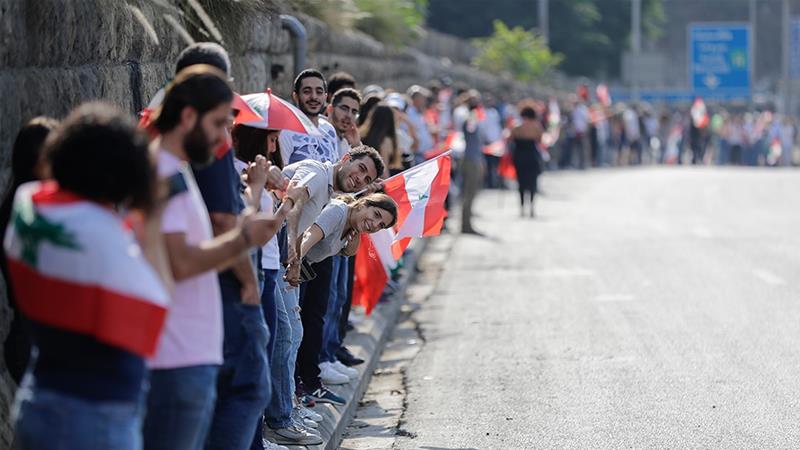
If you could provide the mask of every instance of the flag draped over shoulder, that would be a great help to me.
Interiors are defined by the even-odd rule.
[[[61,189],[53,182],[24,184],[17,190],[12,217],[5,238],[5,246],[15,296],[20,309],[30,320],[50,327],[91,336],[101,342],[146,357],[154,353],[166,316],[169,297],[156,273],[145,259],[132,234],[113,211]]]
[[[387,180],[384,185],[384,190],[387,195],[393,198],[398,205],[398,218],[396,227],[396,234],[392,248],[395,259],[399,259],[412,237],[434,236],[439,234],[447,215],[444,205],[449,190],[451,161],[450,152],[446,152],[438,157],[411,168]]]

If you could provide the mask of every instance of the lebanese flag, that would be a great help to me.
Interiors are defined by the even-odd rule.
[[[449,190],[451,162],[450,150],[434,159],[426,161],[388,179],[384,183],[384,192],[395,200],[398,205],[398,219],[395,227],[396,233],[393,242],[392,249],[395,259],[399,259],[413,237],[434,236],[439,235],[447,214],[444,205]]]
[[[169,296],[157,274],[145,259],[131,232],[114,211],[61,189],[54,182],[34,183],[22,185],[16,193],[13,213],[5,238],[5,248],[15,296],[21,311],[31,320],[50,327],[90,336],[103,343],[146,357],[154,353],[165,321]]]
[[[370,315],[381,295],[385,286],[389,279],[390,274],[385,268],[371,239],[369,234],[362,234],[359,248],[355,256],[354,274],[352,304],[358,306],[362,306],[365,310],[366,314]]]

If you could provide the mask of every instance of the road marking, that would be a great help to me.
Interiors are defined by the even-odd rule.
[[[594,297],[593,300],[597,302],[627,302],[635,300],[635,296],[630,294],[602,294]]]
[[[769,285],[776,286],[786,285],[786,281],[777,275],[765,269],[754,269],[753,274],[762,281]]]

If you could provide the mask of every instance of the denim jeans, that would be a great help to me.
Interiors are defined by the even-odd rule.
[[[323,338],[321,350],[319,358],[320,362],[334,362],[336,359],[336,353],[342,344],[342,340],[339,331],[340,318],[344,308],[345,304],[349,299],[347,290],[349,266],[349,262],[347,257],[338,255],[333,257],[333,269],[331,279],[330,295],[323,328]]]
[[[216,396],[216,383],[219,367],[215,365],[205,365],[170,369],[151,370],[149,380],[150,385],[146,403],[147,407],[143,430],[144,446],[145,450],[198,450],[203,448],[214,408]]]
[[[217,400],[205,448],[209,450],[244,450],[250,447],[256,428],[269,401],[271,390],[268,362],[266,356],[266,348],[268,340],[268,332],[264,322],[263,311],[260,305],[247,305],[229,299],[238,298],[238,293],[224,292],[232,287],[221,284],[223,295],[223,315],[224,325],[223,362],[217,382]]]
[[[12,448],[16,450],[47,450],[56,448],[90,450],[142,450],[141,422],[143,410],[141,402],[104,402],[90,401],[77,397],[63,394],[57,391],[35,388],[29,375],[18,392],[15,408],[16,415],[15,438]]]
[[[295,386],[294,379],[297,354],[302,339],[303,331],[299,313],[299,288],[286,289],[290,287],[283,279],[285,268],[281,267],[278,272],[276,287],[277,313],[275,345],[271,366],[271,372],[273,380],[273,394],[265,413],[267,426],[276,429],[291,426],[291,416]]]
[[[277,280],[278,270],[262,269],[263,279],[263,284],[261,296],[261,301],[266,325],[269,332],[269,340],[267,346],[267,358],[270,363],[274,349],[277,330],[277,300],[275,291]]]

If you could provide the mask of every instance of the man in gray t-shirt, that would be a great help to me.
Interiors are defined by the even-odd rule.
[[[359,146],[351,149],[344,158],[335,163],[306,160],[291,164],[283,169],[283,175],[292,182],[306,185],[306,194],[287,199],[294,202],[287,217],[288,264],[286,278],[294,286],[299,285],[300,266],[299,255],[302,234],[314,221],[329,202],[334,192],[354,193],[363,189],[374,192],[382,188],[381,181],[377,178],[384,168],[384,163],[375,149],[367,146]]]

